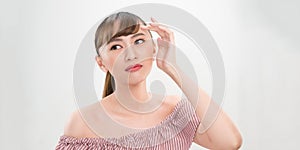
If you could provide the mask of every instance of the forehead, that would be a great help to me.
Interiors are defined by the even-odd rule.
[[[147,31],[143,30],[139,27],[138,31],[134,33],[131,33],[127,35],[121,35],[113,37],[111,38],[113,39],[117,39],[130,38],[135,35],[137,34],[142,35],[142,34],[146,36],[149,36],[150,35]]]
[[[152,37],[151,36],[150,31],[144,30],[139,27],[137,28],[136,26],[135,30],[128,32],[124,32],[120,31],[122,32],[118,34],[118,33],[109,40],[108,41],[106,45],[108,45],[113,42],[123,41],[125,39],[134,39],[135,37],[143,35],[147,37],[146,38]]]

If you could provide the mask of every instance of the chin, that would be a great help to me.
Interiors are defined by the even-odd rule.
[[[148,75],[149,74],[135,74],[133,75],[129,75],[128,82],[129,80],[128,84],[132,85],[140,83],[146,80],[146,79]]]
[[[127,84],[130,85],[137,85],[143,82],[144,81],[146,80],[133,80],[135,81],[131,81]]]

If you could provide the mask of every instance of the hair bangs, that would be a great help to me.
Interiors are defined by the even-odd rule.
[[[95,45],[98,54],[99,56],[98,50],[102,45],[106,45],[108,43],[113,39],[122,36],[126,36],[138,32],[139,28],[140,28],[140,24],[142,24],[146,25],[147,24],[138,17],[138,16],[130,14],[125,12],[126,13],[120,13],[114,14],[106,18],[99,26],[99,27],[96,32]]]

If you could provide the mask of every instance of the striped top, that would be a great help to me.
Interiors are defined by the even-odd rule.
[[[107,138],[97,137],[84,137],[80,138],[64,135],[60,136],[58,143],[56,146],[55,150],[78,150],[76,149],[85,150],[143,150],[141,149],[148,150],[174,149],[181,150],[188,150],[192,143],[196,133],[197,128],[200,124],[200,120],[196,114],[194,109],[190,102],[186,99],[182,99],[182,100],[178,102],[171,113],[159,124],[151,128],[144,129],[140,132],[133,133],[122,136],[117,138],[111,137]]]

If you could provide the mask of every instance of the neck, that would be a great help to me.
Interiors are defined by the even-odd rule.
[[[125,86],[123,85],[118,85],[118,87],[116,83],[116,88],[113,94],[114,97],[122,107],[133,112],[139,113],[149,113],[154,111],[158,109],[162,103],[164,99],[164,96],[156,95],[157,94],[154,95],[146,90],[146,80],[143,81],[138,83],[139,84],[131,85],[126,84]]]
[[[143,103],[149,100],[150,96],[151,95],[147,92],[146,85],[146,80],[143,80],[143,81],[136,84],[116,84],[116,88],[114,92],[119,99],[117,100],[126,101],[133,101],[131,100],[138,102]]]

